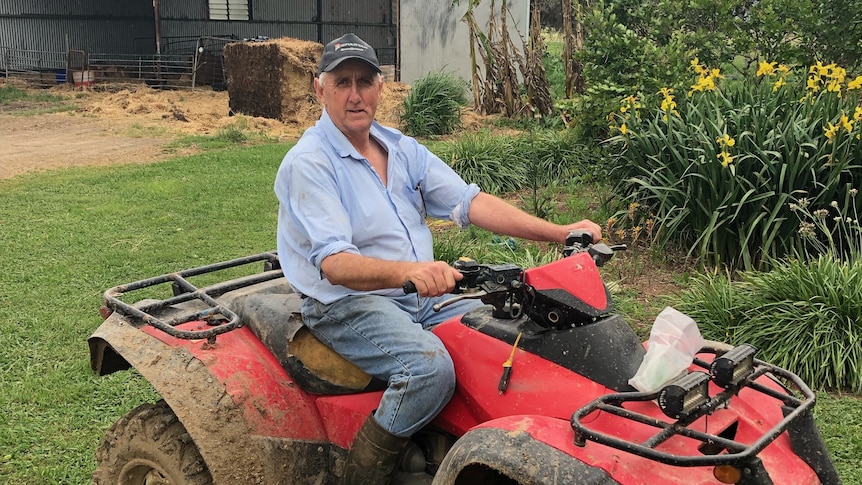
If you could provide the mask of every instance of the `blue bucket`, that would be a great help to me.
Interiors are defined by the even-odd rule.
[[[56,83],[60,84],[61,83],[65,83],[66,81],[66,71],[65,69],[55,70],[56,79]]]

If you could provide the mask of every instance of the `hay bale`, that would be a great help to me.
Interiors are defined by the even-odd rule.
[[[224,49],[225,68],[231,112],[282,120],[284,122],[292,122],[307,116],[307,110],[313,109],[317,104],[313,88],[313,79],[317,71],[323,48],[322,44],[285,37],[261,42],[239,42],[226,45]]]

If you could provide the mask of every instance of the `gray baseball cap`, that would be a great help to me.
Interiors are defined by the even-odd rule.
[[[367,43],[353,33],[348,33],[330,42],[325,47],[321,59],[319,69],[319,73],[326,72],[330,72],[347,59],[357,59],[365,62],[374,68],[378,73],[382,72],[379,66],[379,62],[373,48]]]

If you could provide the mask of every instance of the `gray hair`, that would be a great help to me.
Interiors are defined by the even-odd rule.
[[[325,76],[329,73],[325,72],[321,72],[318,76],[319,84],[322,88],[325,84]],[[384,81],[384,75],[381,73],[377,73],[377,77],[380,82]]]

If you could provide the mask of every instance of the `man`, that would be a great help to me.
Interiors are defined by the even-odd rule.
[[[277,246],[284,272],[294,289],[304,297],[302,311],[305,324],[316,337],[369,374],[389,383],[376,410],[366,421],[349,449],[343,483],[388,484],[398,459],[410,436],[431,421],[444,407],[454,392],[455,376],[451,359],[442,342],[427,328],[481,304],[468,299],[433,313],[432,306],[452,291],[461,274],[445,262],[433,260],[432,235],[425,222],[426,216],[451,220],[462,228],[471,224],[509,236],[562,243],[571,229],[587,229],[598,239],[602,236],[600,227],[587,219],[570,225],[556,225],[533,216],[463,181],[453,170],[415,140],[374,121],[384,81],[373,48],[354,34],[347,34],[325,45],[314,88],[324,110],[319,120],[286,155],[276,176],[275,191],[280,202]],[[403,294],[402,285],[410,280],[420,296]]]

